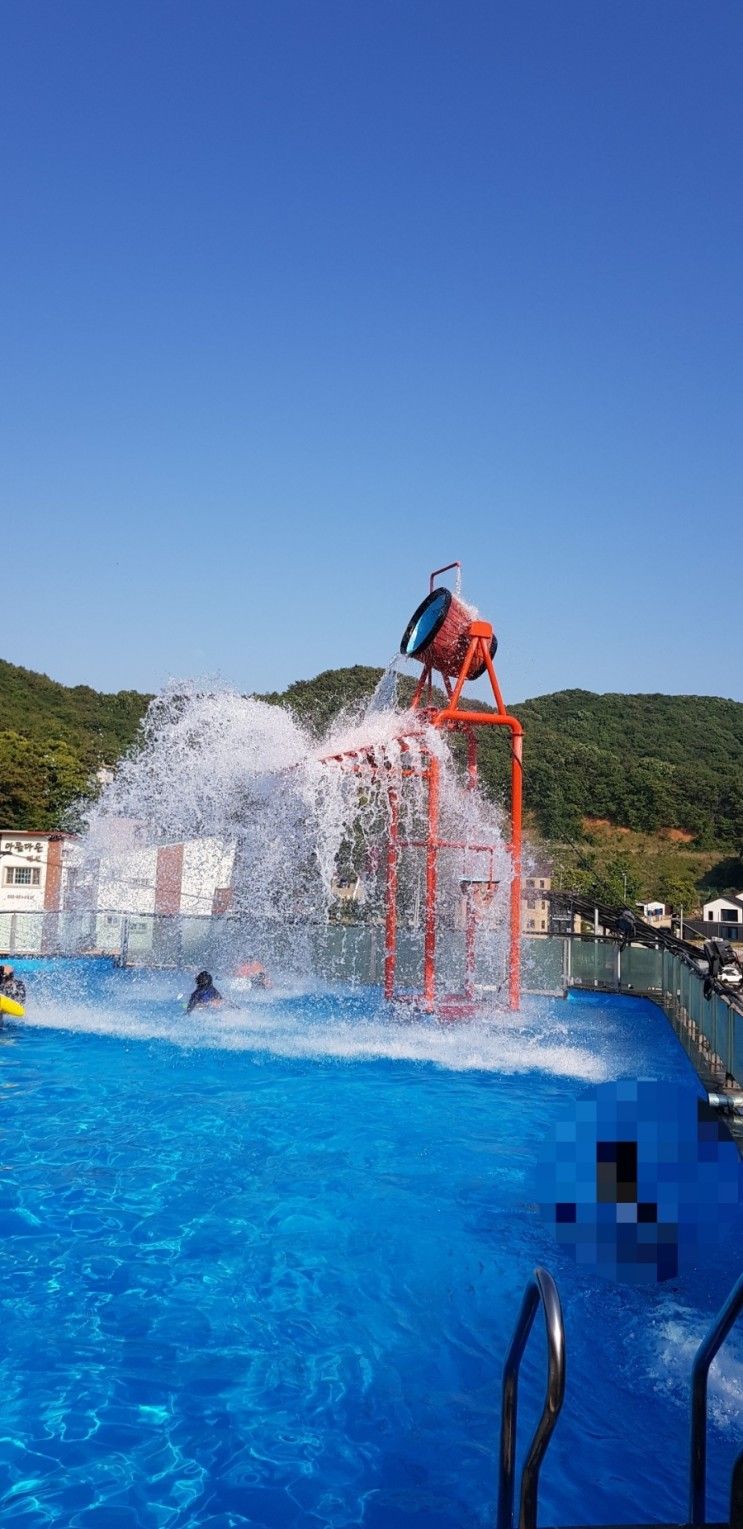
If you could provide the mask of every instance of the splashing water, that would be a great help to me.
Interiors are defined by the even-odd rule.
[[[538,1072],[590,1082],[602,1081],[609,1065],[590,1045],[576,1044],[560,1005],[529,1002],[520,1014],[484,1012],[476,1023],[444,1026],[428,1016],[406,1014],[403,1021],[392,1019],[379,995],[333,988],[322,991],[282,987],[260,994],[246,991],[239,979],[219,979],[226,1007],[184,1014],[183,973],[141,971],[119,972],[93,961],[83,975],[77,962],[37,970],[33,980],[34,1000],[25,1017],[27,1026],[113,1037],[130,1041],[157,1041],[188,1050],[234,1051],[319,1062],[365,1063],[383,1060],[431,1064],[450,1073],[478,1072],[520,1075]]]
[[[470,847],[439,851],[439,926],[453,931],[461,914],[461,880],[489,877],[500,885],[486,917],[493,940],[505,925],[510,863],[501,828],[501,812],[476,790],[467,789],[446,738],[417,715],[386,704],[395,689],[392,670],[360,721],[343,716],[319,742],[288,710],[223,689],[172,683],[152,702],[144,722],[141,746],[123,759],[90,812],[80,854],[87,873],[90,906],[99,898],[100,876],[91,869],[105,864],[110,882],[137,884],[138,878],[125,870],[144,849],[168,844],[217,845],[229,866],[231,911],[280,928],[287,955],[304,928],[327,924],[341,885],[355,879],[363,885],[364,921],[382,925],[391,792],[399,800],[400,838],[406,846],[399,858],[399,913],[403,930],[420,933],[423,919],[427,793],[426,766],[430,756],[439,760],[441,779],[440,838]],[[204,895],[210,907],[215,858],[204,850]],[[488,857],[472,846],[493,845]]]

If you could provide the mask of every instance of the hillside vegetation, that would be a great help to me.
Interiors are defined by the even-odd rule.
[[[525,803],[534,836],[560,849],[567,877],[584,878],[592,864],[605,879],[610,871],[627,890],[671,896],[660,887],[679,879],[687,897],[694,883],[729,886],[729,880],[714,881],[715,864],[722,863],[721,877],[734,876],[743,841],[743,702],[691,696],[597,694],[571,689],[528,700],[512,708],[525,727]],[[130,690],[107,696],[85,686],[65,687],[47,677],[0,661],[0,827],[54,828],[71,801],[91,788],[97,766],[112,764],[135,740],[149,697]],[[359,708],[369,699],[382,674],[380,669],[357,666],[326,671],[262,699],[290,706],[300,720],[319,734],[341,711]],[[481,776],[487,791],[504,800],[508,787],[508,747],[500,729],[481,734]],[[401,680],[401,701],[409,699],[413,682]]]
[[[104,694],[86,686],[66,687],[43,675],[0,660],[0,828],[54,829],[73,800],[91,789],[91,779],[99,766],[114,763],[133,742],[150,697],[133,691]]]

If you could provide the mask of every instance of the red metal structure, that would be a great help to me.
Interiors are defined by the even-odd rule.
[[[493,879],[494,846],[440,838],[440,763],[421,730],[409,729],[394,740],[401,753],[401,776],[422,778],[427,784],[426,839],[404,841],[400,836],[400,807],[397,785],[390,780],[387,790],[389,809],[389,833],[386,857],[386,902],[384,992],[389,1001],[399,996],[396,989],[398,872],[401,849],[422,849],[425,853],[425,882],[423,991],[412,999],[447,1018],[465,1017],[473,1011],[477,924],[483,907],[491,899],[497,884]],[[438,729],[463,732],[467,739],[469,788],[476,788],[478,776],[477,736],[479,728],[499,726],[510,732],[511,772],[511,827],[509,847],[512,862],[509,945],[509,998],[511,1009],[519,1008],[521,949],[522,753],[523,730],[520,722],[506,711],[493,663],[497,645],[491,624],[474,617],[457,596],[435,584],[439,575],[461,566],[457,562],[432,572],[428,596],[414,614],[403,637],[400,650],[423,665],[411,706],[423,721]],[[444,996],[437,991],[437,953],[438,853],[452,848],[484,855],[489,875],[478,881],[467,879],[460,884],[465,895],[465,980],[462,994]],[[378,746],[331,755],[332,761],[362,775],[391,769],[389,757]],[[486,674],[489,678],[496,709],[469,710],[460,703],[465,683]],[[447,699],[443,708],[436,700],[434,676],[440,677]]]

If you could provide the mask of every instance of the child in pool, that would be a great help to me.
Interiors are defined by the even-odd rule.
[[[213,984],[212,977],[205,969],[197,974],[195,988],[188,1001],[186,1012],[191,1013],[196,1006],[223,1004],[222,996]]]

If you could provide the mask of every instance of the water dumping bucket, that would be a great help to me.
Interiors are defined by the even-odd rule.
[[[464,663],[470,639],[470,627],[477,614],[443,586],[433,590],[416,609],[406,628],[399,648],[403,655],[417,659],[447,677],[458,676]],[[473,681],[485,672],[485,662],[475,653],[470,663],[466,678]],[[491,658],[496,653],[497,639],[493,636],[490,646]]]

